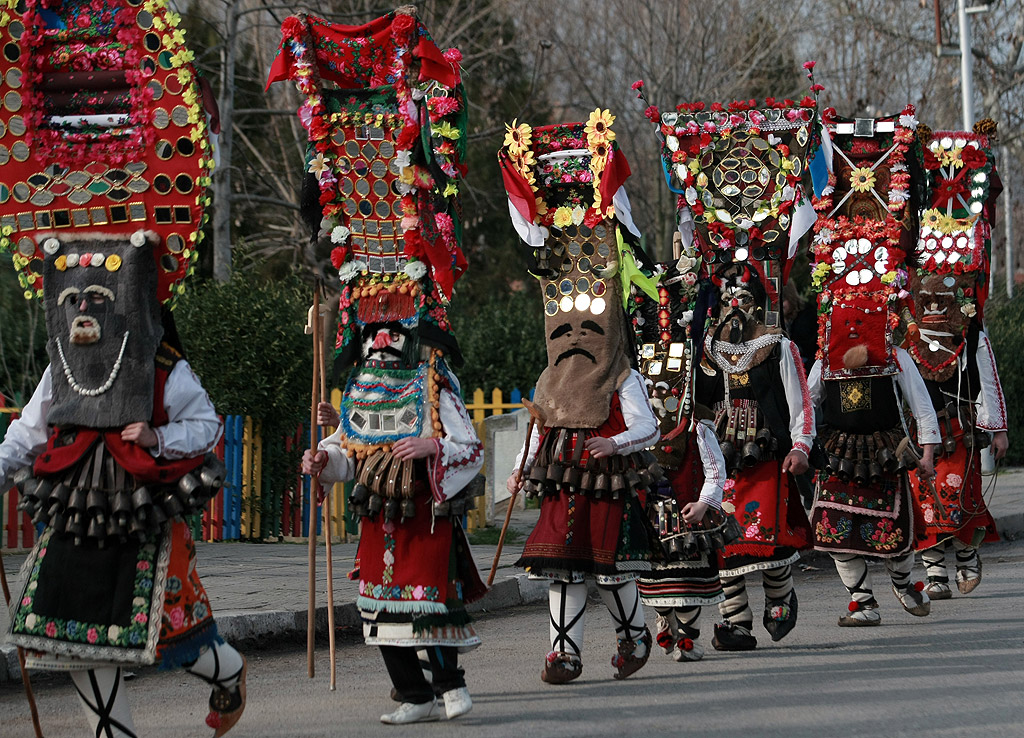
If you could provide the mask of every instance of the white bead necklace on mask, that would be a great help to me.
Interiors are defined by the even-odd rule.
[[[94,389],[87,389],[81,386],[74,377],[66,358],[59,340],[55,341],[67,381],[73,390],[82,396],[95,397],[110,389],[118,374],[121,366],[129,335],[127,330],[123,338],[119,354],[107,379],[102,385]]]

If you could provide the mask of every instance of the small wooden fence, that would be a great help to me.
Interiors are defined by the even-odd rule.
[[[283,491],[274,490],[267,481],[263,463],[264,442],[258,424],[248,417],[231,415],[224,417],[224,434],[217,448],[217,455],[226,462],[227,474],[223,492],[211,501],[203,514],[192,517],[193,534],[197,539],[210,542],[234,540],[300,540],[308,537],[310,508],[310,478],[297,471],[291,484]],[[0,497],[0,547],[7,549],[23,549],[32,547],[37,532],[28,516],[17,511],[18,491],[12,488]],[[507,402],[501,389],[493,389],[487,402],[484,390],[478,388],[472,394],[472,401],[467,406],[479,436],[484,439],[483,420],[490,415],[499,415],[522,407],[522,393],[517,389],[511,390]],[[325,503],[329,505],[329,530],[333,539],[344,541],[358,535],[358,521],[348,513],[347,484],[334,485]],[[292,436],[282,439],[286,452],[310,447],[309,426],[299,425]],[[467,514],[466,525],[469,530],[486,526],[485,507],[481,499],[478,509]],[[0,439],[8,421],[16,417],[17,409],[0,407]],[[318,537],[324,535],[323,516],[321,512],[315,523]],[[330,399],[336,407],[340,405],[341,391],[335,388]],[[323,433],[318,429],[318,441]]]

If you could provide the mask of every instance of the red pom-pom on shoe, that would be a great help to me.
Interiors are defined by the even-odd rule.
[[[216,730],[220,728],[221,724],[221,717],[220,713],[211,710],[207,716],[205,720],[206,724],[212,729]]]
[[[693,650],[694,646],[692,639],[688,638],[684,638],[679,641],[679,647],[684,651],[688,652]]]
[[[916,581],[913,586],[916,591],[919,592],[923,591],[925,585],[923,581]]]
[[[851,601],[849,604],[848,609],[851,613],[859,611],[861,607],[860,603],[856,601]]]
[[[672,634],[668,631],[662,631],[657,634],[656,642],[661,648],[666,648],[670,646],[672,642]]]

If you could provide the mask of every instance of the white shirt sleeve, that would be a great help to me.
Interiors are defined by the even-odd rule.
[[[649,448],[661,437],[657,419],[650,405],[648,394],[641,376],[636,370],[632,370],[618,390],[623,419],[627,429],[611,438],[617,454],[623,455]]]
[[[989,338],[985,332],[980,332],[977,350],[977,365],[979,370],[980,388],[980,405],[977,416],[977,425],[980,430],[991,432],[1006,431],[1008,427],[1005,398],[999,378],[996,363]]]
[[[154,457],[169,459],[192,458],[212,450],[221,437],[223,426],[207,393],[187,362],[182,360],[175,365],[167,379],[164,389],[164,404],[168,417],[168,424],[153,428],[158,438],[157,445],[149,450]]]
[[[318,444],[318,449],[328,452],[328,460],[319,477],[322,484],[329,485],[341,482],[347,482],[353,478],[355,471],[355,460],[349,457],[346,450],[341,446],[342,430],[340,425],[337,430]]]
[[[716,509],[720,509],[723,495],[723,484],[727,477],[726,465],[712,424],[708,421],[700,421],[697,426],[697,443],[704,474],[705,480],[700,492],[699,500]]]
[[[937,444],[941,441],[937,418],[926,385],[910,355],[903,348],[896,348],[895,352],[897,364],[900,370],[896,377],[903,395],[913,414],[917,424],[917,443],[922,445],[929,444]]]
[[[814,409],[807,381],[796,345],[788,339],[784,338],[781,343],[781,355],[780,370],[790,417],[790,434],[792,441],[792,449],[801,451],[808,457],[816,433],[814,415]]]
[[[812,406],[816,411],[820,408],[824,398],[824,389],[822,377],[822,369],[820,360],[816,360],[812,366],[807,378],[809,395]]]
[[[512,469],[510,475],[519,470],[522,460],[524,452],[528,452],[527,463],[523,466],[524,472],[524,477],[528,474],[532,467],[535,460],[540,440],[544,430],[542,427],[535,427],[530,436],[529,442],[530,444],[528,451],[525,447],[525,441],[517,455]]]
[[[452,498],[468,485],[484,464],[483,448],[464,403],[458,393],[456,386],[455,390],[446,388],[439,393],[439,413],[444,435],[436,440],[438,451],[427,459],[427,463],[431,489],[435,500],[439,502]]]
[[[0,446],[0,489],[6,490],[9,478],[15,472],[31,463],[45,449],[49,434],[46,418],[52,398],[52,386],[49,365],[45,370],[31,398],[22,410],[18,419],[11,422]]]

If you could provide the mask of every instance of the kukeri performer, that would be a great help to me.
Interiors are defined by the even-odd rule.
[[[647,383],[652,406],[659,421],[662,439],[653,446],[653,453],[667,476],[647,493],[645,505],[660,542],[664,559],[642,574],[638,582],[642,601],[656,610],[656,643],[677,662],[701,660],[705,648],[698,642],[701,608],[725,601],[718,569],[720,550],[739,532],[733,519],[719,514],[727,471],[711,419],[714,413],[694,401],[693,370],[694,346],[700,344],[704,317],[696,320],[694,313],[700,258],[698,254],[683,254],[666,269],[659,265],[658,301],[654,301],[639,293],[635,298],[638,305],[633,320],[640,356],[640,370]]]
[[[907,471],[917,464],[919,479],[931,480],[938,427],[925,384],[908,352],[893,346],[893,332],[899,324],[900,302],[908,278],[904,262],[907,245],[916,231],[914,213],[907,207],[917,121],[910,105],[899,116],[851,121],[837,118],[831,108],[823,115],[836,152],[828,187],[816,201],[814,286],[819,292],[820,325],[818,358],[809,377],[810,392],[821,417],[823,443],[828,465],[819,475],[812,515],[815,549],[829,551],[852,601],[837,621],[841,627],[876,626],[882,623],[864,556],[883,558],[898,602],[913,616],[927,616],[931,602],[922,585],[911,583],[914,542],[921,528],[921,513],[912,496]],[[917,422],[917,440],[924,448],[919,462],[902,408],[905,401]]]
[[[131,2],[71,3],[31,1],[4,11],[0,39],[21,50],[19,66],[24,106],[15,123],[8,108],[0,116],[5,131],[29,131],[34,151],[4,163],[4,180],[33,183],[32,203],[10,201],[0,207],[1,249],[11,251],[26,296],[43,299],[50,362],[20,419],[11,425],[0,448],[0,487],[14,480],[22,494],[22,509],[46,528],[26,561],[7,640],[26,649],[29,667],[70,672],[94,736],[126,738],[136,735],[121,670],[156,663],[162,669],[184,668],[213,686],[207,723],[221,737],[240,719],[246,700],[245,659],[220,637],[196,565],[194,540],[183,518],[201,510],[223,483],[223,466],[210,452],[221,436],[221,424],[209,398],[183,356],[168,308],[196,260],[209,166],[207,120],[199,101],[204,98],[174,13],[161,1],[148,4],[144,13]],[[176,147],[157,140],[153,88],[161,89],[161,104],[188,110]],[[139,57],[155,43],[171,62],[139,72]],[[81,43],[94,50],[85,56],[72,50]]]
[[[473,707],[458,655],[481,644],[464,606],[485,593],[459,518],[471,505],[466,487],[483,464],[482,447],[466,411],[452,366],[462,362],[445,307],[466,264],[460,245],[459,176],[465,172],[466,110],[456,49],[441,52],[407,6],[362,26],[344,26],[306,15],[285,19],[281,51],[272,68],[270,82],[290,77],[306,99],[298,114],[308,132],[304,214],[316,240],[330,238],[341,287],[336,367],[349,371],[339,418],[329,406],[319,408],[324,424],[338,423],[338,430],[303,458],[303,470],[327,484],[354,479],[350,503],[362,518],[356,566],[351,576],[360,580],[357,606],[362,614],[366,644],[379,646],[400,706],[380,718],[386,725],[459,718]],[[432,683],[423,675],[416,649],[425,649],[431,665]],[[443,695],[443,711],[434,694]]]
[[[991,345],[983,326],[995,201],[1002,188],[990,148],[996,125],[991,119],[982,119],[971,132],[931,132],[919,125],[924,173],[928,183],[928,197],[923,204],[910,281],[914,323],[904,343],[922,375],[940,424],[941,446],[935,461],[935,480],[921,480],[916,472],[910,476],[916,504],[922,509],[924,526],[917,548],[921,550],[927,576],[926,592],[933,601],[952,597],[944,552],[950,544],[955,552],[955,582],[963,595],[977,588],[983,574],[978,544],[998,540],[994,522],[983,499],[980,450],[991,442],[995,459],[1003,458],[1008,447],[1006,406]]]
[[[734,515],[743,534],[724,549],[720,572],[725,596],[718,609],[725,621],[716,625],[713,644],[718,650],[743,651],[757,648],[745,575],[761,571],[765,593],[762,622],[774,641],[782,640],[796,626],[798,607],[791,567],[810,543],[810,531],[794,477],[807,471],[816,428],[799,351],[781,331],[781,296],[801,238],[813,222],[808,161],[819,145],[814,98],[808,96],[799,102],[766,100],[759,108],[753,100],[722,103],[687,102],[664,114],[652,105],[644,112],[657,127],[666,182],[677,198],[677,223],[684,247],[701,253],[704,287],[697,303],[701,316],[711,307],[712,320],[694,354],[695,399],[713,410],[716,431],[729,474],[723,492],[723,511]],[[642,99],[645,95],[643,82],[633,84]]]
[[[635,581],[637,574],[650,568],[654,542],[637,493],[651,485],[648,456],[640,453],[657,440],[659,432],[641,376],[629,366],[634,352],[623,303],[624,284],[639,283],[654,297],[658,294],[637,268],[630,242],[639,239],[622,185],[630,171],[610,128],[615,116],[598,109],[583,123],[532,128],[526,124],[510,126],[500,157],[514,225],[524,242],[533,249],[532,273],[540,277],[544,300],[548,364],[538,380],[534,401],[545,413],[546,426],[519,455],[526,454],[526,480],[513,471],[507,483],[510,492],[519,488],[541,499],[540,518],[518,562],[534,578],[549,580],[550,646],[540,677],[547,683],[562,684],[578,678],[582,672],[581,652],[588,577],[595,578],[602,599],[615,622],[617,642],[612,661],[615,679],[624,679],[645,665],[652,643]]]

